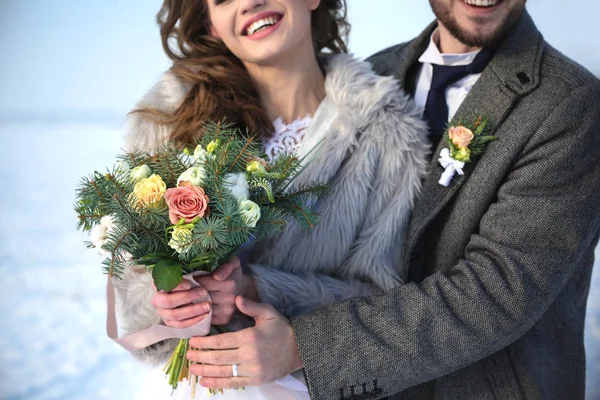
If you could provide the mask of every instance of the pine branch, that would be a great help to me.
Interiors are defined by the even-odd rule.
[[[284,153],[280,153],[276,159],[273,162],[269,169],[271,171],[277,172],[282,174],[286,176],[294,175],[300,165],[300,160],[295,156],[290,154]]]
[[[256,228],[256,234],[257,240],[261,240],[275,236],[284,230],[287,225],[287,222],[284,215],[287,213],[275,206],[271,207],[261,208],[261,217]]]
[[[294,192],[288,193],[287,192],[280,194],[279,192],[277,195],[277,200],[285,202],[294,200],[298,199],[303,202],[304,202],[312,198],[318,198],[325,195],[329,194],[329,188],[325,185],[317,185],[313,186],[303,185],[295,190]]]
[[[167,187],[176,185],[177,180],[180,174],[174,171],[170,162],[166,155],[159,153],[160,154],[159,159],[160,164],[165,166],[167,170],[169,175],[166,179],[168,180],[169,184],[166,185],[169,186]]]
[[[106,272],[109,276],[111,278],[116,275],[118,276],[122,272],[123,268],[122,267],[123,257],[119,254],[121,246],[125,241],[128,235],[134,233],[130,229],[119,235],[114,243],[110,243],[111,253],[109,262],[107,266]]]
[[[90,183],[93,187],[100,198],[101,201],[104,201],[104,199],[101,192],[100,191],[96,183],[96,181],[92,179],[90,182]]]
[[[251,136],[253,137],[248,138],[244,144],[242,148],[235,157],[232,163],[230,165],[228,169],[233,170],[238,167],[238,162],[251,157],[255,151],[252,151],[252,146],[256,140],[256,136]],[[248,155],[245,154],[248,153]]]
[[[118,259],[117,254],[113,257],[107,258],[101,263],[105,266],[103,267],[104,273],[108,274],[110,278],[115,277],[121,280],[121,275],[126,267],[123,264],[123,260]]]

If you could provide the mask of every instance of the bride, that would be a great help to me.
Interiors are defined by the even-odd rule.
[[[291,222],[285,232],[271,240],[257,244],[251,256],[243,262],[235,258],[219,270],[225,274],[199,278],[202,289],[191,289],[183,284],[171,293],[156,293],[146,270],[131,268],[115,286],[120,300],[121,324],[125,332],[135,332],[160,323],[179,328],[192,326],[212,312],[212,324],[228,324],[234,316],[236,295],[270,304],[284,316],[298,315],[340,300],[386,291],[401,283],[399,266],[410,213],[425,170],[428,148],[425,126],[418,111],[392,78],[376,76],[367,63],[348,57],[343,38],[348,29],[345,0],[165,0],[158,16],[163,46],[174,65],[139,103],[127,122],[126,147],[153,152],[168,138],[184,146],[202,134],[203,122],[224,120],[235,123],[243,132],[259,132],[264,152],[273,159],[281,152],[297,151],[301,156],[311,154],[310,162],[295,183],[327,183],[331,192],[315,203],[322,221],[310,230]],[[223,399],[309,399],[301,370],[282,380],[251,387],[243,391],[225,391]],[[163,365],[175,347],[176,340],[165,340],[134,353],[152,365]],[[203,361],[204,365],[192,365],[192,372],[202,376],[202,368],[218,368],[231,376],[249,377],[256,373],[249,365]],[[171,390],[158,367],[151,376],[140,398],[168,398]],[[190,398],[190,387],[183,381],[171,398]],[[207,290],[213,302],[193,304],[204,295]],[[202,352],[189,351],[190,360],[201,361]],[[196,398],[202,398],[207,391],[196,390]],[[321,150],[310,153],[317,143]]]

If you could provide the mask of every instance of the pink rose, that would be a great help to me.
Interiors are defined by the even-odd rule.
[[[169,209],[169,219],[175,225],[181,218],[185,218],[186,223],[190,223],[194,218],[198,217],[202,218],[208,210],[208,202],[209,200],[202,188],[195,186],[181,186],[179,187],[167,189],[164,196]]]
[[[460,149],[463,148],[468,147],[472,140],[473,140],[474,136],[473,132],[469,129],[463,126],[453,126],[448,129],[449,137],[452,141],[455,146]]]

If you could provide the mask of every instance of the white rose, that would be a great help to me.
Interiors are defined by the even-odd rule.
[[[201,145],[198,145],[195,149],[193,153],[194,161],[195,159],[196,164],[203,164],[206,159],[208,153],[207,152]]]
[[[188,164],[194,164],[195,160],[195,159],[191,154],[187,154],[183,153],[179,156],[181,161],[187,165]]]
[[[192,167],[183,172],[179,177],[177,182],[178,187],[181,181],[186,181],[190,182],[194,186],[201,186],[202,183],[206,176],[205,171],[203,166],[195,166],[197,167]]]
[[[225,183],[236,199],[240,202],[248,199],[249,195],[249,189],[248,184],[245,173],[233,173],[225,175]]]
[[[172,237],[168,244],[171,248],[175,250],[179,253],[183,253],[190,247],[192,238],[192,230],[188,228],[175,227],[172,232]]]
[[[257,204],[250,200],[244,200],[240,202],[240,212],[246,223],[250,227],[255,227],[257,223],[261,216],[260,208]]]
[[[146,164],[135,167],[132,171],[131,169],[130,176],[131,180],[135,183],[139,182],[140,181],[145,178],[147,178],[151,176],[153,172],[152,171]]]

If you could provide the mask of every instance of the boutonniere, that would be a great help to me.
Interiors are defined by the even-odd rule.
[[[456,122],[453,121],[449,123],[444,133],[443,137],[448,147],[441,150],[439,161],[444,170],[438,183],[446,187],[448,187],[455,174],[464,175],[463,169],[466,163],[471,162],[472,158],[482,154],[487,144],[497,138],[486,134],[489,129],[488,123],[488,119],[480,116],[472,123],[466,125],[460,121]]]

